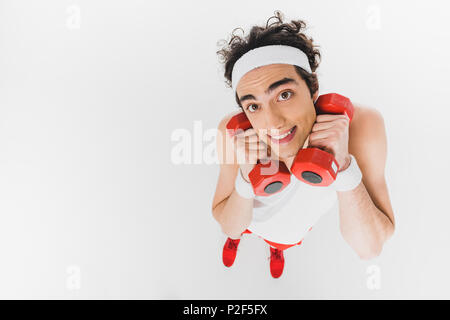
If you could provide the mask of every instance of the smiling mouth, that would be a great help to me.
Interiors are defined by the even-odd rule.
[[[284,138],[290,134],[294,130],[295,126],[294,126],[283,134],[279,135],[268,135],[273,139],[279,140]]]
[[[297,126],[295,126],[293,127],[285,133],[281,135],[275,136],[269,136],[272,142],[279,144],[282,144],[290,142],[294,136],[296,132]]]

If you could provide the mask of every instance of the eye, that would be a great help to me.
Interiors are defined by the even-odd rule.
[[[285,97],[287,93],[289,98],[290,97],[293,95],[293,92],[289,91],[285,91],[281,93],[280,96],[280,97],[284,95]],[[286,100],[288,99],[287,97]]]
[[[257,111],[257,109],[252,108],[253,106],[258,107],[258,105],[254,104],[250,104],[247,108],[247,110],[251,113],[253,113]]]
[[[278,96],[280,97],[284,97],[286,98],[282,99],[283,101],[288,99],[295,94],[291,91],[284,91]],[[256,112],[259,108],[259,106],[255,104],[251,104],[246,107],[246,109],[251,113],[252,113]],[[287,95],[287,99],[286,97]]]

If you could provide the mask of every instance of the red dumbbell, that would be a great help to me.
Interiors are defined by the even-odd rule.
[[[269,160],[262,163],[259,159],[249,174],[249,178],[256,196],[268,196],[281,191],[290,183],[290,178],[291,174],[284,162],[275,160]],[[251,124],[244,112],[241,112],[230,119],[226,126],[229,133],[233,136],[236,134],[239,129],[246,130],[252,128]]]
[[[339,167],[333,155],[327,152],[317,148],[307,148],[299,150],[295,158],[291,167],[291,171],[297,179],[314,186],[327,186],[335,181]],[[259,196],[268,196],[281,191],[290,183],[290,172],[284,162],[273,159],[266,163],[258,162],[249,174],[249,178],[252,184],[255,194]],[[353,118],[354,109],[350,99],[335,93],[331,93],[319,96],[315,104],[317,114],[347,114],[350,120]],[[226,127],[233,136],[238,129],[246,130],[253,127],[243,111],[230,119]],[[265,169],[274,165],[278,165],[279,170],[271,174],[266,174]]]
[[[295,158],[291,167],[292,174],[298,179],[308,184],[315,186],[327,186],[335,181],[339,167],[337,162],[333,155],[318,148],[303,148],[305,149],[300,149]],[[354,108],[350,100],[344,96],[334,93],[322,95],[316,101],[315,106],[317,114],[347,114],[350,120],[353,118]]]

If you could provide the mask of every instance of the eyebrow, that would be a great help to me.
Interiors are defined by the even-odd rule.
[[[282,79],[277,81],[271,84],[265,92],[267,95],[274,91],[277,88],[282,85],[289,83],[294,83],[298,85],[297,81],[295,79],[289,78],[284,78]],[[241,103],[247,100],[252,100],[250,99],[256,100],[256,98],[251,94],[247,94],[238,99],[240,103]]]

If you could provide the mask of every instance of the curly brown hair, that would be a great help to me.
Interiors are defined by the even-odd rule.
[[[309,73],[300,67],[294,66],[298,74],[306,83],[309,89],[311,96],[318,90],[318,82],[317,75],[314,73],[320,62],[321,55],[316,45],[313,45],[313,38],[306,36],[303,32],[306,27],[306,23],[301,20],[293,20],[289,23],[283,22],[283,14],[277,9],[273,16],[268,19],[265,27],[257,26],[253,26],[250,31],[249,35],[241,37],[233,33],[239,29],[244,33],[243,28],[235,28],[232,32],[231,38],[227,44],[226,40],[220,41],[226,45],[222,49],[216,52],[220,57],[221,62],[225,65],[224,75],[226,79],[225,83],[230,89],[232,86],[232,72],[234,65],[239,58],[247,52],[258,47],[270,45],[287,45],[295,47],[301,50],[307,55],[312,73]],[[236,92],[235,98],[238,105],[242,109]],[[274,18],[278,20],[269,25],[269,21]]]

